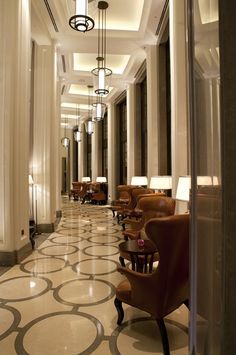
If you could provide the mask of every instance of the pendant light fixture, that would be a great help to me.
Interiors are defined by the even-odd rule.
[[[79,121],[80,117],[80,112],[78,104],[76,104],[76,108],[77,124],[77,129],[74,133],[74,139],[77,143],[80,142],[81,142],[81,130]]]
[[[85,123],[85,127],[87,134],[92,135],[90,134],[94,133],[94,129],[95,123],[92,119],[92,107],[91,102],[92,92],[93,86],[89,85],[88,86],[88,117],[86,122]]]
[[[67,115],[65,119],[64,132],[64,136],[61,140],[62,145],[66,148],[68,148],[70,143],[70,139],[66,136],[66,128],[68,125],[68,119]]]
[[[97,121],[101,121],[104,117],[105,112],[106,108],[106,104],[102,102],[102,97],[101,95],[97,95],[97,102],[93,104],[93,118],[95,122]]]
[[[105,95],[109,93],[108,86],[109,88],[108,82],[107,82],[112,73],[112,70],[106,67],[106,11],[108,7],[108,3],[105,1],[99,1],[98,4],[98,55],[96,59],[97,61],[97,67],[91,71],[94,76],[94,83],[95,93],[99,95]]]
[[[75,30],[80,32],[84,32],[92,30],[94,27],[94,20],[90,17],[88,15],[88,0],[75,0],[76,4],[75,9],[76,7],[76,14],[69,19],[69,24],[71,28]]]

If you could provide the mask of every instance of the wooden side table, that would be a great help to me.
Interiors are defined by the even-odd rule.
[[[140,272],[148,273],[147,272],[151,273],[153,268],[154,255],[157,253],[157,249],[155,245],[149,240],[145,240],[143,246],[139,246],[138,241],[139,240],[131,240],[129,241],[123,242],[119,244],[120,257],[119,258],[120,262],[122,266],[125,266],[124,259],[127,259],[131,261],[132,266],[132,270]],[[157,257],[154,259],[158,260]]]

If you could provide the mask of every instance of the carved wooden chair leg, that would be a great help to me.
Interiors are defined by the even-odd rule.
[[[125,267],[126,266],[124,260],[124,258],[120,256],[119,259],[121,266]]]
[[[114,303],[115,306],[117,310],[118,316],[117,324],[120,325],[122,322],[124,317],[124,313],[122,305],[122,303],[119,299],[115,298]]]
[[[160,331],[162,342],[164,355],[170,355],[169,345],[167,332],[166,329],[165,324],[163,319],[158,319],[156,320]]]

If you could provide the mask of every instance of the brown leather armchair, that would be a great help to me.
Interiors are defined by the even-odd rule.
[[[170,355],[167,332],[163,318],[181,306],[184,302],[187,306],[189,295],[189,218],[188,214],[151,219],[146,225],[146,232],[149,238],[158,248],[160,259],[157,269],[151,274],[142,274],[124,267],[119,267],[118,271],[126,276],[127,279],[123,281],[117,286],[116,291],[115,306],[118,312],[118,319],[117,324],[120,325],[124,317],[124,312],[122,306],[122,302],[138,308],[151,314],[156,320],[160,330],[164,353],[166,355]]]
[[[142,212],[142,216],[140,220],[138,220],[127,218],[123,220],[123,223],[130,227],[122,232],[125,240],[132,239],[136,239],[140,238],[141,232],[148,220],[152,218],[163,217],[174,215],[175,209],[175,199],[171,198],[172,197],[163,196],[163,194],[151,194],[150,196],[146,195],[138,200],[138,207]]]
[[[69,199],[70,199],[72,195],[74,200],[78,200],[79,198],[79,194],[80,192],[82,187],[82,183],[80,182],[72,182],[72,190],[71,188],[69,195]]]
[[[125,206],[127,206],[129,202],[131,199],[131,188],[133,188],[133,186],[129,185],[118,185],[117,188],[118,197],[117,200],[112,201],[112,205],[110,208],[113,214],[113,217],[115,217],[115,213]]]
[[[121,207],[121,208],[118,212],[117,210],[118,224],[119,222],[119,221],[127,216],[133,217],[137,218],[136,217],[140,218],[141,216],[140,211],[138,211],[138,214],[136,214],[135,209],[137,204],[138,196],[142,195],[143,194],[152,194],[154,190],[149,188],[139,187],[134,187],[130,189],[130,199],[128,205]]]

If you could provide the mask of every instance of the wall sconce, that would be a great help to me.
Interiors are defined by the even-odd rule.
[[[94,27],[94,20],[90,17],[88,15],[88,0],[76,0],[76,4],[75,9],[76,14],[69,19],[69,24],[71,28],[75,30],[80,32],[84,32],[92,30]]]

